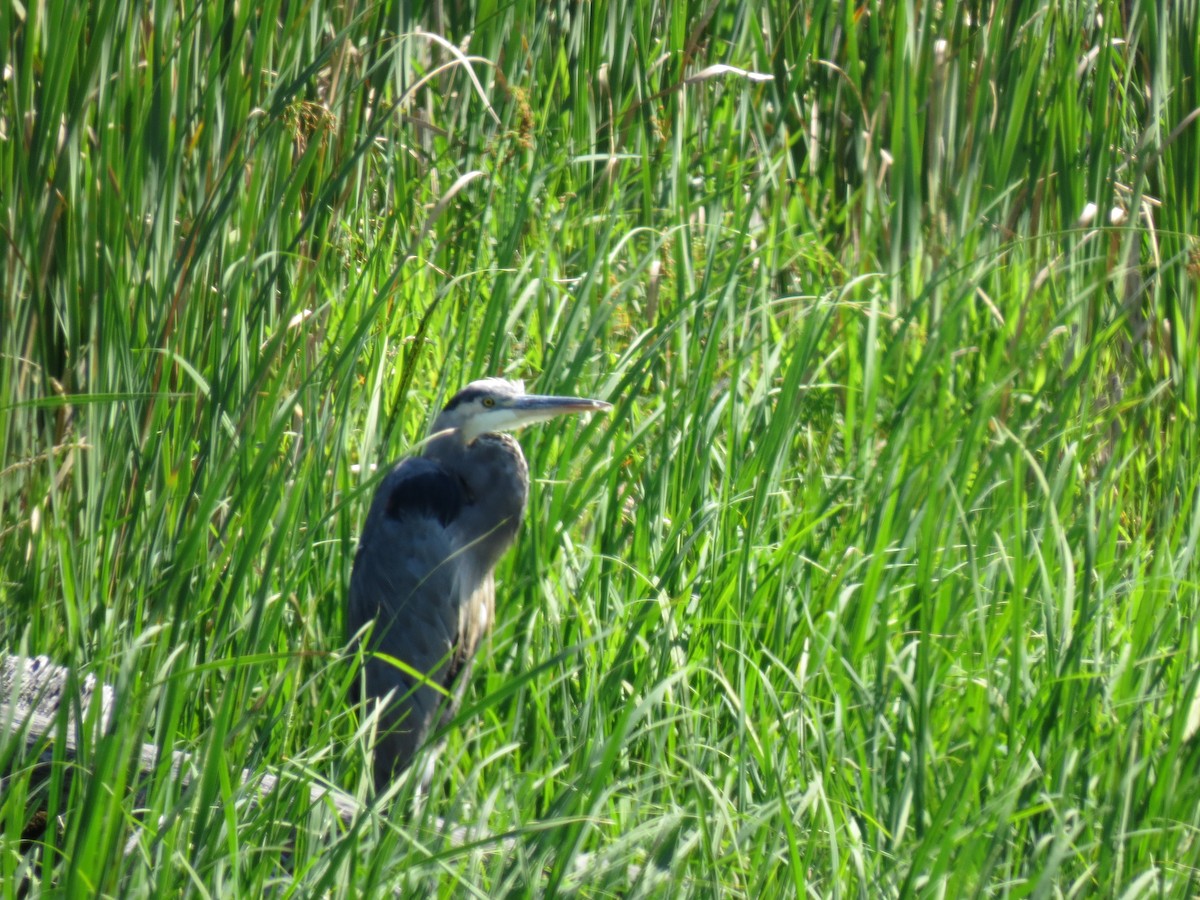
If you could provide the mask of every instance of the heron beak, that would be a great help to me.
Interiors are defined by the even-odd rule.
[[[482,434],[492,434],[504,431],[512,431],[572,413],[601,413],[613,406],[601,400],[590,400],[586,397],[553,397],[537,394],[528,394],[498,403],[494,408],[478,414],[461,428],[464,442],[470,444]]]
[[[478,411],[459,428],[465,443],[470,444],[481,435],[508,432],[564,415],[571,414],[602,412],[611,409],[611,403],[587,398],[538,395],[520,395],[498,401],[495,406]]]
[[[603,412],[612,408],[611,404],[604,401],[587,398],[544,395],[525,395],[514,399],[505,411],[512,415],[513,423],[512,427],[521,427],[555,418],[562,415],[573,414]]]

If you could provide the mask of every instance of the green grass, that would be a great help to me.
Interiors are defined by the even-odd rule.
[[[44,654],[116,685],[119,723],[39,789],[14,743],[0,738],[0,761],[13,770],[0,797],[0,894],[11,897],[34,865],[40,891],[66,896],[406,895],[1191,897],[1200,892],[1200,563],[1200,323],[1195,312],[1200,263],[1200,7],[1195,0],[1033,4],[534,3],[164,3],[48,1],[0,6],[0,282],[0,649]],[[521,436],[536,482],[519,544],[498,570],[499,614],[426,805],[371,803],[349,828],[306,798],[315,779],[367,797],[362,721],[341,699],[354,667],[345,653],[342,605],[358,530],[381,465],[422,438],[434,409],[471,377],[500,373],[613,401],[609,416],[545,426]],[[130,769],[142,740],[195,754],[192,786]],[[289,786],[260,807],[237,784],[241,767],[278,773]],[[479,827],[480,840],[456,848],[432,828],[437,817]],[[56,824],[30,845],[19,835],[40,802]],[[687,79],[718,62],[775,77]]]

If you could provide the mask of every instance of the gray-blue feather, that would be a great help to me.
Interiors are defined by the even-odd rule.
[[[402,461],[386,478],[377,492],[362,535],[351,580],[347,625],[351,636],[374,620],[368,650],[398,659],[446,689],[460,639],[460,623],[473,586],[464,583],[459,567],[453,564],[458,542],[453,523],[462,505],[462,493],[457,480],[447,475],[436,463],[421,457]],[[387,659],[369,655],[363,666],[366,696],[381,699],[393,692],[393,702],[386,707],[380,723],[381,738],[376,750],[377,780],[381,785],[407,766],[428,735],[445,695],[414,678]]]
[[[475,652],[495,619],[492,569],[515,538],[526,505],[529,481],[527,466],[517,441],[503,431],[564,414],[608,409],[607,403],[579,398],[526,395],[520,382],[486,378],[468,385],[451,400],[436,421],[422,456],[403,460],[380,482],[360,538],[351,580],[347,612],[348,633],[352,638],[373,621],[362,677],[368,698],[384,702],[380,739],[375,749],[375,779],[379,788],[408,767],[440,718],[443,723],[457,710]],[[443,688],[439,691],[382,657],[395,658]]]

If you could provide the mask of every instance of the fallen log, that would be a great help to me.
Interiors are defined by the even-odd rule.
[[[107,733],[112,725],[114,693],[110,685],[98,683],[92,674],[79,680],[79,704],[72,703],[74,692],[68,693],[71,682],[71,670],[53,663],[46,656],[30,657],[6,654],[0,662],[0,732],[10,735],[22,734],[27,751],[41,753],[47,744],[55,740],[65,702],[67,721],[63,751],[65,759],[76,760],[79,750],[79,729],[95,716],[99,716],[101,733]],[[152,743],[142,743],[135,762],[140,772],[151,773],[157,770],[165,752],[170,754],[172,774],[185,788],[192,779],[191,755],[184,751],[163,751]],[[352,796],[332,787],[314,784],[309,790],[312,804],[330,803],[347,826],[364,805]],[[240,773],[242,786],[256,791],[261,800],[278,789],[281,781],[276,775],[244,769]],[[77,721],[76,710],[82,712],[82,719]]]

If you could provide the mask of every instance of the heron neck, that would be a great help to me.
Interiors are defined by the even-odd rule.
[[[450,473],[458,478],[465,495],[465,502],[460,520],[460,531],[463,542],[479,555],[481,563],[490,568],[512,544],[524,512],[528,494],[528,469],[519,445],[509,434],[486,434],[467,445],[459,433],[453,432],[434,439],[427,446],[425,455],[437,461]]]

